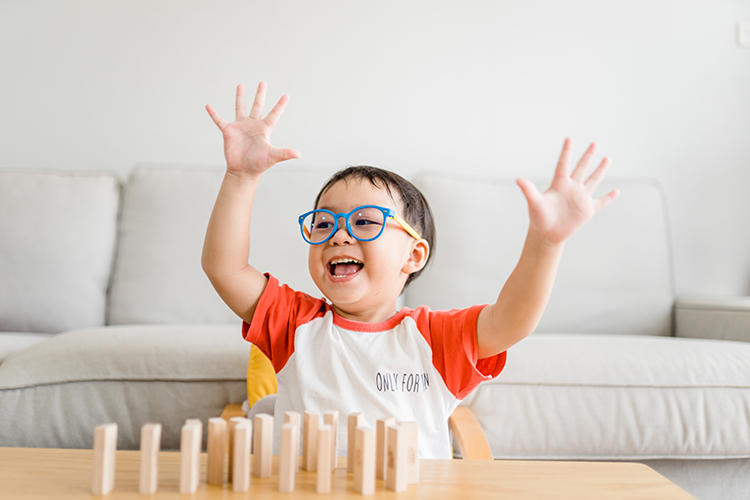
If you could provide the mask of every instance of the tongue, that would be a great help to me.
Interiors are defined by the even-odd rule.
[[[338,264],[333,267],[333,274],[337,276],[344,276],[353,274],[357,272],[361,269],[361,266],[354,264]]]

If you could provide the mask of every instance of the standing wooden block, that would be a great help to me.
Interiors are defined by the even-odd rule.
[[[200,459],[200,455],[202,440],[202,426],[194,422],[188,423],[181,428],[181,434],[180,449],[181,453],[180,482],[179,490],[181,494],[191,494],[196,491],[199,483]]]
[[[186,420],[185,424],[197,425],[199,429],[198,432],[198,445],[199,454],[203,449],[202,445],[203,441],[203,424],[202,420],[193,418]],[[198,478],[200,476],[200,460],[196,460],[194,464],[194,472]]]
[[[140,473],[139,490],[140,494],[152,494],[156,492],[158,485],[158,454],[160,450],[160,446],[162,427],[160,423],[152,423],[144,425],[141,429],[140,444]]]
[[[407,470],[406,455],[405,434],[400,426],[395,425],[388,427],[387,439],[388,441],[386,482],[386,489],[398,492],[406,491],[407,487]]]
[[[295,438],[294,447],[295,450],[294,455],[294,469],[295,473],[298,473],[300,469],[300,465],[299,448],[300,444],[299,442],[301,430],[301,415],[296,412],[285,412],[285,418],[284,423],[288,423],[296,426],[296,431],[294,434],[294,440]]]
[[[252,433],[252,422],[248,419],[243,419],[235,423],[234,432],[233,457],[233,475],[232,488],[234,492],[244,492],[248,491],[250,484],[250,464],[251,462],[250,453]]]
[[[387,440],[388,426],[395,424],[395,419],[391,418],[386,419],[381,419],[377,421],[376,434],[376,478],[385,480],[387,472],[386,462],[387,450]]]
[[[303,419],[303,441],[302,468],[307,471],[315,472],[317,464],[317,436],[319,424],[319,414],[314,412],[305,411]]]
[[[353,413],[348,416],[347,425],[347,472],[354,472],[355,431],[357,427],[364,426],[364,413]]]
[[[208,419],[208,431],[207,452],[208,456],[207,471],[207,484],[219,485],[220,486],[224,484],[224,467],[227,444],[227,421],[220,417]]]
[[[339,411],[329,411],[324,414],[324,425],[330,425],[332,429],[331,444],[331,466],[332,470],[336,468],[337,464],[337,445],[338,425],[338,421]]]
[[[253,475],[260,478],[266,478],[271,476],[272,468],[272,454],[273,432],[274,420],[272,416],[267,414],[257,414],[254,419],[253,459]]]
[[[354,431],[353,450],[348,460],[353,466],[353,483],[355,491],[363,495],[372,495],[375,491],[375,432],[370,428],[359,426]]]
[[[419,484],[419,468],[418,435],[418,430],[419,426],[418,422],[400,422],[399,424],[404,435],[404,441],[406,449],[407,477],[407,484]]]
[[[227,480],[230,484],[233,480],[234,446],[235,437],[234,434],[236,425],[241,422],[245,421],[250,422],[247,418],[241,417],[232,417],[228,423],[228,467]]]
[[[110,492],[114,488],[115,468],[115,463],[118,427],[116,423],[108,423],[97,426],[94,430],[94,453],[93,470],[92,493],[96,495],[104,495]]]
[[[294,491],[295,483],[295,462],[294,458],[298,453],[298,447],[295,447],[295,436],[298,432],[298,427],[291,423],[286,423],[281,426],[280,447],[279,487],[279,492],[290,492]]]
[[[331,452],[332,428],[330,425],[323,425],[318,429],[317,438],[318,450],[317,461],[317,476],[316,489],[318,494],[329,494],[331,491],[331,478],[333,469],[331,466],[331,460],[330,456]]]

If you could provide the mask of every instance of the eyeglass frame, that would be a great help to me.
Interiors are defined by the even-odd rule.
[[[334,227],[330,234],[323,240],[319,242],[313,242],[308,239],[309,231],[304,224],[304,219],[310,215],[317,212],[321,212],[329,214],[333,217],[334,224],[338,225],[339,219],[343,217],[345,221],[346,229],[349,235],[358,241],[367,242],[372,241],[380,237],[385,229],[387,218],[390,217],[402,227],[409,235],[418,240],[422,237],[402,218],[397,214],[394,209],[375,205],[364,205],[358,207],[347,213],[341,213],[335,214],[331,211],[326,209],[317,209],[309,211],[299,216],[298,219],[302,236],[305,242],[312,245],[319,245],[324,243],[331,239],[338,231],[339,227]],[[372,238],[364,239],[358,237],[354,235],[351,227],[349,217],[357,211],[366,208],[376,208],[384,214],[384,222],[378,234]]]

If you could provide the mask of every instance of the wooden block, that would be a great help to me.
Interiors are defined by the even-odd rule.
[[[419,426],[418,422],[400,422],[399,424],[403,433],[405,434],[404,440],[406,448],[407,476],[407,484],[419,484],[419,463],[418,440],[418,430]]]
[[[235,439],[234,434],[235,428],[238,423],[245,421],[250,422],[248,418],[242,417],[232,417],[228,423],[228,463],[227,480],[230,484],[233,480],[233,474],[234,452],[234,443]]]
[[[318,494],[329,494],[331,491],[331,478],[333,469],[331,466],[331,460],[330,456],[331,452],[332,428],[330,425],[323,425],[318,429],[317,438],[317,471],[316,490]]]
[[[140,471],[139,494],[154,494],[158,486],[158,454],[160,450],[162,426],[158,423],[145,424],[141,429],[140,444]]]
[[[376,478],[385,480],[387,472],[386,462],[387,450],[387,438],[388,426],[395,424],[395,419],[391,418],[377,420],[376,432]]]
[[[364,413],[353,413],[348,416],[347,425],[347,472],[354,472],[354,446],[355,442],[354,434],[357,427],[364,426]]]
[[[324,415],[324,424],[332,426],[331,447],[331,466],[332,470],[336,468],[337,464],[337,445],[338,425],[338,421],[339,411],[327,411]]]
[[[203,421],[198,418],[190,418],[184,421],[187,424],[193,424],[198,426],[198,454],[203,450]],[[197,477],[201,477],[201,464],[199,459],[195,463],[195,473]]]
[[[354,429],[353,450],[347,461],[353,464],[353,483],[355,492],[365,495],[372,495],[375,491],[375,479],[376,475],[375,464],[375,433],[373,429],[361,426]]]
[[[254,416],[253,462],[252,472],[254,476],[261,478],[266,478],[271,476],[272,468],[272,450],[274,420],[273,416],[266,414],[259,414]]]
[[[244,492],[248,491],[250,484],[250,466],[251,462],[250,453],[253,423],[248,419],[244,419],[235,423],[234,432],[233,457],[233,477],[232,488],[234,492]]]
[[[388,442],[387,451],[386,476],[385,483],[386,489],[398,492],[406,491],[407,487],[406,449],[405,442],[405,434],[399,425],[388,426],[387,438]]]
[[[199,481],[200,461],[200,455],[202,440],[202,425],[199,425],[193,421],[184,425],[181,429],[181,436],[180,447],[181,455],[180,478],[179,490],[181,494],[193,494],[197,489]]]
[[[295,485],[295,462],[294,458],[298,453],[298,448],[295,448],[295,435],[298,431],[298,427],[291,423],[286,423],[281,426],[280,447],[279,486],[279,492],[290,492],[294,491]]]
[[[319,425],[319,414],[314,412],[305,411],[303,418],[303,447],[302,462],[301,466],[303,470],[315,472],[317,464],[317,436]]]
[[[301,432],[301,415],[296,412],[285,412],[285,418],[284,423],[289,423],[295,425],[297,429],[294,435],[295,442],[294,445],[295,449],[294,456],[294,469],[295,473],[298,473],[300,469],[300,464],[299,449],[300,445],[299,441]]]
[[[115,466],[118,427],[116,423],[108,423],[97,426],[94,430],[94,444],[93,449],[94,453],[93,470],[92,493],[96,495],[104,495],[110,492],[114,488]]]
[[[227,444],[227,421],[220,417],[208,419],[208,429],[207,452],[208,457],[207,464],[207,484],[219,485],[220,486],[224,484],[224,468]]]

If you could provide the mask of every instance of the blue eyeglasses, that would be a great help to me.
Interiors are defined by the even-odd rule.
[[[343,217],[346,223],[346,229],[351,236],[359,241],[367,242],[377,239],[383,232],[387,218],[391,218],[395,221],[409,234],[416,239],[421,239],[420,235],[392,209],[373,205],[367,205],[356,208],[348,213],[341,213],[335,214],[329,210],[321,209],[313,210],[302,215],[298,218],[303,239],[311,245],[319,245],[329,240],[336,232],[339,219]]]

